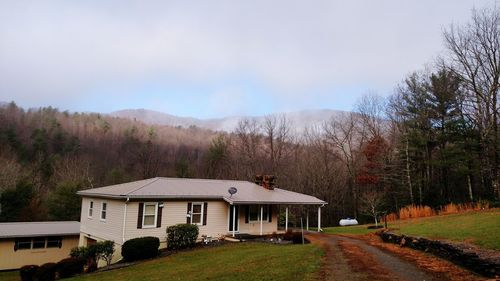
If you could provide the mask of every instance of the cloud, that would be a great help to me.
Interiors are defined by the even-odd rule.
[[[265,87],[274,97],[303,99],[326,89],[352,87],[357,84],[367,84],[372,88],[389,89],[409,71],[416,69],[429,60],[441,49],[441,28],[453,21],[468,19],[473,4],[482,6],[493,1],[403,1],[259,1],[4,1],[0,2],[0,100],[19,100],[28,104],[62,103],[70,106],[90,93],[109,86],[122,84],[147,85],[150,81],[167,80],[187,84],[220,84],[220,88],[210,92],[228,96],[228,86],[220,81],[241,80],[240,76],[249,77]],[[229,90],[242,101],[253,93],[238,89],[233,90]]]

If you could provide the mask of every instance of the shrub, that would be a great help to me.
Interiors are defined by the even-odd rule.
[[[167,228],[167,249],[180,249],[189,247],[193,246],[196,242],[197,238],[198,238],[199,230],[197,225],[187,224],[177,224]]]
[[[42,265],[41,265],[36,272],[36,273],[35,277],[37,281],[54,281],[55,279],[57,264],[55,263],[46,263]]]
[[[40,266],[34,265],[26,265],[22,267],[21,266],[19,273],[20,271],[20,275],[21,281],[30,281],[34,280],[35,275],[39,267]]]
[[[291,230],[287,230],[287,231],[283,236],[283,240],[290,241],[294,242],[292,243],[295,244],[302,244],[302,233],[300,232],[294,232]]]
[[[293,237],[293,231],[289,229],[290,230],[287,230],[285,234],[283,236],[283,240],[290,241],[292,241]]]
[[[87,259],[89,253],[88,248],[84,246],[79,246],[81,247],[76,247],[72,248],[70,252],[70,256],[76,258],[80,258]]]
[[[139,238],[136,238],[128,240],[122,245],[121,253],[123,257],[126,261],[132,261],[150,258],[156,257],[158,254],[158,249],[160,243],[158,237],[143,237]]]
[[[62,260],[57,263],[57,272],[59,273],[59,277],[61,278],[65,278],[70,277],[83,272],[84,266],[86,262],[86,260],[81,258],[74,257],[70,257]]]
[[[101,241],[87,247],[84,246],[71,248],[70,257],[80,258],[86,260],[87,271],[89,272],[94,271],[100,259],[106,260],[107,265],[110,265],[113,256],[114,250],[114,242],[109,240]]]
[[[96,244],[97,248],[96,252],[97,254],[97,260],[102,259],[109,265],[111,264],[112,256],[113,258],[114,248],[114,242],[109,240],[105,240],[107,241],[101,241]]]

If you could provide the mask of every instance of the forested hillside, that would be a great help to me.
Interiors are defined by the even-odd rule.
[[[159,176],[253,180],[254,174],[275,174],[280,187],[313,195],[329,202],[323,214],[326,225],[333,225],[340,217],[358,217],[369,212],[370,206],[385,211],[392,211],[409,204],[429,205],[436,208],[447,203],[499,199],[499,111],[498,100],[500,72],[500,15],[497,8],[474,11],[469,25],[449,27],[444,33],[445,54],[430,67],[407,75],[397,87],[394,94],[387,99],[374,95],[367,95],[356,103],[354,112],[343,114],[298,134],[294,133],[294,124],[284,117],[270,116],[259,122],[253,119],[242,119],[233,133],[218,133],[194,127],[184,129],[165,126],[153,126],[135,121],[92,114],[61,112],[53,108],[24,110],[11,103],[0,108],[0,183],[1,221],[37,220],[56,219],[79,219],[79,199],[75,194],[76,190]],[[298,216],[304,211],[298,208],[293,211]]]

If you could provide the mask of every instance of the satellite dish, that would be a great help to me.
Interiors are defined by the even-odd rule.
[[[237,193],[237,188],[233,187],[230,187],[228,190],[229,195],[230,193],[230,197],[233,197],[231,196]]]

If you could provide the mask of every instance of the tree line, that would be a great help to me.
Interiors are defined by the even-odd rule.
[[[396,87],[394,94],[386,98],[375,94],[366,94],[356,104],[354,110],[298,132],[286,117],[273,115],[260,122],[250,118],[242,119],[233,132],[215,132],[194,127],[186,128],[147,125],[140,122],[95,114],[61,112],[51,107],[25,110],[12,103],[0,109],[0,221],[60,219],[79,219],[79,199],[74,193],[79,190],[158,176],[253,180],[256,174],[274,174],[279,187],[313,195],[328,202],[323,211],[323,220],[328,225],[336,224],[340,218],[349,217],[363,218],[375,208],[390,212],[410,204],[425,205],[437,208],[447,203],[474,202],[480,200],[498,201],[500,197],[499,166],[498,98],[500,73],[500,12],[496,7],[473,10],[471,20],[465,25],[452,25],[443,32],[445,51],[430,67],[408,74]],[[298,217],[313,211],[298,206],[293,213]]]

